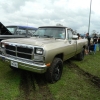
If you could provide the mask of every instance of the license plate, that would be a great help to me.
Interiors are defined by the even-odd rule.
[[[18,68],[18,63],[13,61],[11,61],[11,66],[14,67]]]

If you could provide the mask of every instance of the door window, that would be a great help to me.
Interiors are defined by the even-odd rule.
[[[68,35],[68,40],[71,40],[73,35],[72,36],[72,31],[70,30],[67,31]]]

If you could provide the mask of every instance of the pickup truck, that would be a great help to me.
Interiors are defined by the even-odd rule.
[[[4,26],[0,21],[0,41],[4,39],[15,38],[20,38],[31,37],[37,29],[38,28],[28,26],[14,25]]]
[[[26,70],[38,73],[44,73],[46,78],[48,82],[53,83],[57,82],[61,77],[63,69],[63,62],[68,59],[72,57],[77,56],[78,61],[79,60],[83,60],[84,56],[84,52],[85,48],[87,45],[87,40],[85,39],[77,39],[78,37],[77,35],[73,35],[73,30],[70,28],[63,26],[41,26],[43,27],[39,27],[37,31],[34,33],[33,37],[29,38],[25,38],[21,39],[20,38],[14,39],[1,40],[1,49],[2,47],[1,57],[3,60],[8,62],[11,68],[15,70],[19,68],[20,69]]]

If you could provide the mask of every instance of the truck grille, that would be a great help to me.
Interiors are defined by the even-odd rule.
[[[14,50],[15,52],[16,48],[15,46],[7,45],[6,44],[6,49],[13,50]]]
[[[32,59],[32,56],[33,48],[26,47],[22,46],[15,46],[17,45],[13,46],[11,45],[7,45],[6,44],[5,49],[6,54],[18,57],[28,59]]]

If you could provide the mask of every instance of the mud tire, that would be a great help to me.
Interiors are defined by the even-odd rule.
[[[59,58],[55,58],[52,63],[50,67],[48,68],[46,74],[45,72],[46,80],[50,83],[54,83],[58,81],[61,77],[63,68],[63,63],[61,59]]]
[[[85,52],[85,49],[83,48],[81,52],[78,54],[77,53],[77,58],[80,62],[81,61],[84,59]]]

